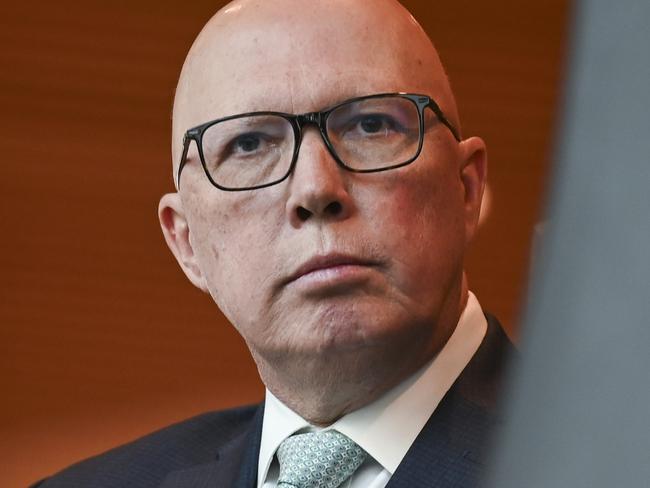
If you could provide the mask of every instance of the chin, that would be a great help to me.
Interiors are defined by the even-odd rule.
[[[357,304],[347,307],[326,307],[313,314],[309,322],[295,325],[299,336],[295,342],[306,346],[312,353],[316,352],[320,354],[328,352],[334,353],[355,351],[360,352],[366,349],[389,349],[397,346],[403,347],[429,333],[431,328],[430,323],[425,326],[422,321],[415,320],[390,307],[366,306],[362,304]]]

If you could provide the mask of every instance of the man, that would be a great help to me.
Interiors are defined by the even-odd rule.
[[[190,281],[211,296],[246,341],[268,391],[263,405],[204,415],[168,428],[71,468],[39,486],[285,487],[475,486],[488,434],[495,421],[493,403],[502,350],[508,343],[495,320],[486,320],[476,298],[468,290],[463,267],[464,254],[475,233],[486,176],[486,153],[483,141],[475,137],[462,139],[455,101],[437,53],[416,21],[396,1],[327,0],[245,0],[232,2],[209,21],[192,46],[180,76],[174,106],[172,146],[176,192],[161,197],[159,217],[167,243]]]

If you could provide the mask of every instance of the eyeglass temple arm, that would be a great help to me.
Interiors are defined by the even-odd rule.
[[[433,100],[429,100],[428,107],[431,108],[438,118],[450,131],[456,140],[460,143],[461,139],[459,132],[447,118],[444,114],[440,108]]]
[[[177,173],[177,188],[180,189],[180,179],[181,173],[186,163],[187,159],[187,155],[191,141],[194,139],[186,133],[183,139],[183,147],[181,156]]]

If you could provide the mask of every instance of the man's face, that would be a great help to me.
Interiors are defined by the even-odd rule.
[[[195,282],[207,290],[246,340],[255,357],[269,361],[314,356],[335,358],[340,351],[380,351],[432,339],[437,321],[447,308],[459,307],[463,257],[477,211],[467,200],[468,188],[462,172],[468,153],[442,124],[434,124],[426,134],[422,153],[414,163],[400,169],[368,174],[352,173],[335,164],[315,127],[306,128],[297,163],[290,177],[278,185],[253,191],[225,192],[211,186],[200,164],[196,147],[192,144],[180,182],[182,206],[189,230],[188,244]],[[313,13],[313,21],[305,21],[305,13],[267,19],[247,18],[217,26],[211,34],[202,34],[194,47],[195,55],[185,68],[191,73],[176,105],[174,127],[176,158],[183,130],[210,120],[249,111],[268,110],[296,113],[314,112],[354,96],[403,91],[430,95],[444,107],[453,104],[435,67],[427,66],[433,55],[399,40],[407,26],[385,26],[381,31],[371,28],[374,19],[355,19],[355,13],[333,14],[334,18],[324,18],[325,12]]]

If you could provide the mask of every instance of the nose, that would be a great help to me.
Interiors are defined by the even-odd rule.
[[[289,182],[289,195],[286,205],[287,215],[292,226],[299,227],[308,221],[334,221],[346,219],[353,212],[353,202],[346,186],[344,171],[336,162],[326,147],[317,130],[306,130],[303,134],[303,138],[298,158]]]

